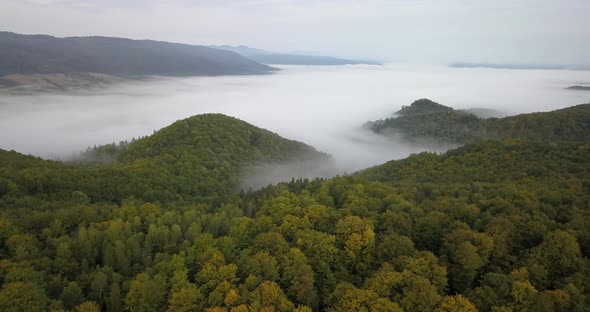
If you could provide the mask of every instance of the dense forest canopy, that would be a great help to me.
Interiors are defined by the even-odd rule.
[[[366,127],[377,133],[397,132],[410,139],[431,139],[453,143],[463,143],[474,142],[484,139],[499,139],[512,138],[537,141],[573,141],[590,142],[590,104],[579,105],[551,112],[525,114],[501,118],[480,118],[468,111],[456,110],[427,99],[422,99],[416,101],[409,106],[404,106],[394,117],[367,123]]]
[[[431,129],[437,122],[466,118],[479,125],[489,122],[500,140],[479,140],[443,154],[423,153],[364,170],[354,175],[329,179],[295,180],[254,191],[238,192],[230,187],[242,167],[256,161],[279,161],[303,157],[328,157],[301,143],[292,141],[224,115],[201,115],[182,120],[145,138],[86,152],[110,156],[84,163],[58,163],[6,151],[0,151],[0,311],[460,311],[586,311],[590,305],[590,151],[587,104],[549,113],[522,115],[505,119],[484,120],[426,102],[424,107],[405,108],[399,117],[420,118],[413,126]],[[440,119],[429,118],[432,107]]]

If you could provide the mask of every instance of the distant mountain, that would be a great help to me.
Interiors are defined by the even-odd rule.
[[[502,118],[493,118],[483,119],[467,111],[455,110],[427,99],[422,99],[402,108],[393,117],[368,123],[364,125],[376,133],[396,132],[410,139],[421,139],[428,138],[451,143],[466,143],[486,139],[504,139],[509,138],[536,141],[559,141],[590,142],[590,137],[586,136],[590,129],[590,104],[579,105],[551,112],[525,114]]]
[[[87,72],[118,76],[131,77],[151,75],[176,76],[266,74],[274,69],[232,52],[201,46],[146,40],[136,40],[106,37],[78,37],[60,38],[44,35],[25,35],[6,32],[0,32],[0,76],[15,74],[65,74]]]
[[[276,134],[231,117],[219,114],[204,114],[178,121],[150,135],[132,142],[90,149],[83,154],[83,158],[88,157],[90,161],[63,163],[38,159],[17,153],[0,150],[0,177],[7,179],[23,194],[57,197],[66,197],[75,191],[81,191],[93,201],[119,202],[131,196],[145,200],[162,202],[214,197],[218,195],[229,194],[239,189],[242,178],[247,174],[250,167],[265,164],[275,164],[291,162],[331,160],[329,156],[303,143],[283,138]],[[35,174],[31,175],[26,167],[35,168]]]
[[[562,70],[566,69],[573,70],[590,70],[590,65],[567,65],[545,64],[514,64],[492,63],[483,63],[461,62],[456,62],[449,64],[449,67],[462,68],[482,68],[505,69],[547,69]]]
[[[586,86],[576,85],[575,86],[571,86],[565,89],[572,90],[589,91],[590,91],[590,86]]]
[[[234,52],[260,63],[266,64],[287,65],[355,65],[359,64],[376,65],[382,65],[382,63],[376,61],[343,59],[327,56],[322,56],[302,54],[277,53],[244,46],[235,46],[221,45],[219,46],[209,46],[213,48],[226,50]]]
[[[222,45],[210,45],[209,47],[217,49],[225,50],[234,52],[246,57],[257,55],[270,54],[272,54],[272,52],[266,51],[261,49],[253,48],[246,46],[242,45],[238,46]]]

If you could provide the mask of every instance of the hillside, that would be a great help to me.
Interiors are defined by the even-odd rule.
[[[272,132],[256,127],[238,119],[220,114],[205,114],[195,116],[175,122],[171,125],[160,130],[148,137],[143,138],[130,145],[120,156],[121,162],[131,162],[140,159],[161,157],[167,155],[173,155],[177,157],[188,155],[192,157],[203,155],[203,159],[219,158],[234,162],[267,161],[281,161],[306,157],[311,153],[316,152],[313,148],[302,143],[284,139]]]
[[[301,180],[225,197],[219,201],[208,201],[202,195],[190,201],[143,202],[140,190],[121,203],[91,202],[86,194],[76,190],[66,197],[55,197],[49,192],[62,184],[49,173],[56,169],[83,188],[87,172],[79,175],[64,165],[10,152],[0,152],[0,235],[1,311],[24,305],[30,310],[43,311],[81,307],[103,307],[107,310],[198,311],[209,308],[221,311],[410,311],[541,311],[550,306],[555,311],[583,311],[590,303],[590,283],[586,277],[590,267],[590,148],[588,144],[555,142],[487,141],[438,155],[425,153],[369,169],[354,176],[311,181]],[[193,130],[205,130],[228,117],[214,115],[189,118],[144,139],[129,144],[129,149],[121,152],[124,166],[158,170],[163,166],[181,175],[192,165],[177,161],[185,153],[197,152],[196,157],[207,157],[206,150],[195,149],[191,142],[207,143],[209,139],[193,138]],[[229,138],[222,130],[217,141],[249,149],[246,135]],[[127,188],[129,181],[109,175],[103,187]],[[157,191],[157,184],[174,176],[152,176],[144,181]],[[252,130],[256,128],[236,122],[229,129]],[[283,158],[283,153],[260,148],[269,157]],[[273,135],[262,131],[262,142],[275,139]],[[166,199],[165,193],[154,193],[155,199]],[[168,144],[167,140],[181,134],[180,138]],[[12,170],[21,173],[19,178],[12,177]],[[175,145],[183,152],[173,154]],[[224,177],[208,175],[212,180]]]
[[[136,40],[106,37],[78,37],[60,38],[44,35],[24,35],[0,31],[0,77],[13,74],[21,74],[25,75],[40,74],[96,73],[116,76],[131,77],[151,75],[176,76],[262,74],[269,73],[273,68],[245,58],[233,52],[209,48],[210,47],[145,40]]]
[[[367,123],[366,127],[377,133],[397,132],[409,139],[433,139],[451,143],[464,143],[473,142],[485,139],[503,139],[508,138],[538,141],[555,141],[590,142],[590,137],[586,134],[590,133],[590,104],[584,104],[550,112],[525,114],[501,118],[492,118],[482,119],[467,111],[455,110],[451,108],[426,99],[413,102],[410,106],[402,108],[394,117]]]
[[[369,168],[355,174],[324,179],[300,179],[243,192],[237,186],[252,165],[309,160],[316,163],[330,159],[304,143],[289,140],[234,118],[218,114],[197,115],[177,122],[141,139],[88,149],[79,163],[60,163],[0,150],[0,311],[54,311],[273,311],[298,312],[321,311],[392,311],[396,312],[465,311],[582,311],[590,305],[590,147],[586,140],[590,132],[584,123],[589,105],[581,105],[558,111],[487,120],[476,119],[478,123],[493,122],[497,129],[487,126],[490,132],[524,139],[479,140],[443,154],[423,153]],[[441,123],[468,114],[424,99],[400,111],[397,118],[441,118]],[[538,131],[540,125],[546,126],[547,132]]]
[[[15,196],[30,195],[42,195],[54,198],[69,198],[74,191],[81,191],[93,201],[119,202],[131,196],[145,200],[165,202],[194,198],[214,197],[236,191],[248,167],[265,164],[306,161],[328,161],[329,157],[302,143],[285,139],[269,131],[255,127],[241,120],[218,114],[208,114],[191,117],[177,122],[141,139],[115,147],[110,146],[98,147],[83,154],[90,160],[80,160],[80,164],[72,163],[66,164],[35,159],[13,152],[0,151],[0,176],[5,177],[5,185],[17,186]]]
[[[406,139],[435,139],[443,142],[454,143],[462,143],[472,140],[475,134],[479,130],[481,120],[476,116],[470,113],[463,111],[458,111],[427,99],[422,99],[416,101],[409,106],[405,106],[392,117],[382,120],[366,123],[366,127],[377,133],[400,132]]]
[[[260,63],[275,65],[335,65],[357,65],[361,64],[374,65],[383,65],[378,61],[359,60],[345,59],[328,56],[323,56],[302,54],[280,53],[272,52],[245,46],[235,46],[221,45],[219,46],[209,46],[213,48],[226,50],[234,52]]]
[[[405,183],[466,183],[479,182],[500,183],[507,182],[511,183],[529,179],[533,180],[538,179],[550,180],[565,179],[571,174],[590,175],[590,167],[586,167],[590,150],[587,144],[561,142],[548,144],[540,142],[509,140],[498,141],[494,140],[487,140],[480,143],[466,145],[439,155],[428,153],[415,154],[405,159],[392,161],[361,171],[358,175],[369,180],[386,182]]]

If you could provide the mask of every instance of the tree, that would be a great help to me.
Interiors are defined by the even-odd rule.
[[[440,312],[476,312],[478,311],[474,304],[472,303],[466,298],[461,295],[454,296],[446,296],[441,302],[438,309],[435,311]]]
[[[458,229],[446,236],[443,245],[442,251],[444,259],[450,264],[449,266],[451,285],[456,291],[463,292],[470,288],[480,270],[488,263],[493,247],[493,240],[487,235],[482,233],[478,233],[468,230]]]
[[[106,274],[100,271],[95,274],[90,286],[91,296],[95,301],[99,303],[104,303],[106,294],[108,287],[108,279]]]
[[[375,293],[381,297],[387,297],[391,299],[396,299],[397,294],[403,289],[405,277],[403,273],[394,271],[388,267],[384,267],[379,271],[372,275],[372,277],[367,280],[367,288]]]
[[[80,312],[99,312],[101,311],[100,307],[96,302],[90,301],[85,301],[77,307],[77,311]]]
[[[110,312],[122,312],[123,310],[123,301],[121,293],[121,291],[118,280],[114,280],[112,284],[109,296],[107,303],[107,311]]]
[[[168,302],[168,312],[184,312],[197,311],[202,310],[205,299],[202,293],[198,289],[195,285],[191,284],[177,290],[172,293]]]
[[[569,294],[562,290],[547,290],[538,294],[533,305],[533,309],[536,311],[550,312],[551,311],[573,311],[572,301]]]
[[[216,253],[211,260],[206,263],[197,274],[195,279],[197,284],[206,296],[221,284],[226,281],[230,284],[234,284],[238,281],[238,277],[236,275],[238,267],[234,264],[225,264],[225,260],[222,255]]]
[[[367,312],[371,311],[388,312],[402,312],[403,310],[400,306],[386,298],[380,298],[378,294],[370,290],[356,288],[352,285],[347,283],[339,283],[331,296],[335,302],[332,311],[336,312],[355,311],[362,311]]]
[[[515,307],[517,311],[529,311],[531,308],[538,292],[530,283],[529,281],[517,281],[513,283],[511,294],[513,298]]]
[[[5,283],[0,291],[0,311],[11,312],[45,311],[46,311],[49,301],[43,290],[38,284],[21,282]]]
[[[70,282],[67,287],[64,288],[61,295],[61,299],[64,303],[64,307],[68,310],[71,310],[83,302],[84,296],[81,287],[75,282]]]
[[[548,276],[549,280],[553,286],[560,286],[555,284],[577,271],[583,262],[580,248],[575,236],[566,231],[558,230],[546,235],[542,242],[533,252],[531,263],[538,263],[544,266],[548,271]]]
[[[283,260],[281,262],[281,284],[286,291],[287,296],[296,303],[302,304],[311,307],[317,307],[317,296],[314,284],[314,275],[312,267],[310,266],[304,253],[300,250],[292,247],[288,254],[284,256]]]
[[[6,239],[6,244],[14,260],[24,260],[33,259],[37,258],[39,254],[38,241],[33,235],[27,234],[15,234]]]
[[[251,256],[247,256],[244,260],[242,266],[246,276],[251,275],[258,277],[262,281],[277,281],[279,277],[278,264],[276,258],[272,256],[267,252],[261,251]]]
[[[253,293],[252,300],[250,304],[251,310],[256,311],[263,311],[267,310],[272,311],[273,309],[278,312],[289,311],[293,311],[294,306],[287,298],[279,286],[274,282],[264,281]]]
[[[363,278],[368,272],[373,260],[373,250],[375,243],[375,234],[371,225],[357,216],[348,216],[338,221],[336,227],[336,231],[339,245],[343,251],[343,260],[344,264],[355,277],[359,280]]]
[[[433,311],[441,300],[441,297],[438,293],[436,287],[431,284],[425,277],[415,276],[411,279],[406,281],[407,285],[404,288],[399,302],[401,307],[406,311],[411,312],[424,312]]]
[[[421,250],[426,250],[436,252],[440,249],[442,239],[449,228],[450,218],[442,212],[438,211],[433,211],[422,217],[420,217],[415,220],[412,234],[413,241],[415,242],[417,248]]]
[[[401,271],[405,278],[403,279],[412,280],[412,277],[416,276],[424,278],[430,282],[436,289],[439,294],[444,294],[447,290],[447,271],[445,266],[439,264],[439,259],[433,254],[429,252],[423,251],[415,254],[415,257],[399,257],[394,263],[396,267]]]
[[[162,310],[164,301],[164,292],[156,282],[146,273],[139,273],[133,280],[130,285],[129,291],[125,299],[125,303],[130,312],[154,312]]]
[[[390,261],[400,256],[412,256],[416,251],[414,243],[410,238],[406,236],[400,235],[394,232],[391,232],[381,237],[380,242],[377,246],[376,251],[380,259],[384,261]]]

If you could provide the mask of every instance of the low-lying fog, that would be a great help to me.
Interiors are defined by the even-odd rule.
[[[278,74],[259,76],[200,77],[176,79],[166,78],[129,85],[118,85],[86,95],[67,95],[47,94],[27,96],[0,96],[0,148],[51,158],[64,158],[90,146],[120,141],[146,135],[177,120],[196,114],[218,112],[233,116],[291,139],[302,141],[334,156],[338,172],[349,172],[425,150],[444,151],[447,147],[408,144],[399,140],[389,141],[358,129],[364,122],[386,117],[419,98],[427,98],[455,108],[490,108],[510,114],[553,110],[577,104],[590,102],[590,92],[565,90],[568,86],[590,81],[590,71],[479,69],[400,65],[381,66],[286,67]]]

